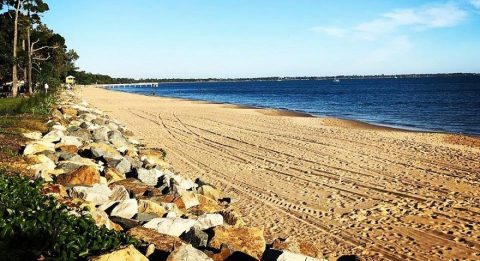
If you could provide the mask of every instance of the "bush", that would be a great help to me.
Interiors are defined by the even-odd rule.
[[[122,233],[109,230],[104,227],[98,228],[90,215],[75,216],[69,213],[66,207],[57,203],[53,197],[43,195],[39,192],[42,186],[42,181],[31,181],[25,178],[17,176],[5,176],[0,172],[0,256],[5,260],[35,260],[42,256],[49,260],[85,260],[88,256],[97,255],[117,248],[122,245],[133,244],[139,245],[136,241]]]
[[[47,94],[43,93],[41,94],[37,94],[31,97],[27,98],[18,97],[12,98],[6,98],[0,99],[0,114],[3,115],[28,114],[37,115],[47,115],[55,102],[55,93],[53,92]]]

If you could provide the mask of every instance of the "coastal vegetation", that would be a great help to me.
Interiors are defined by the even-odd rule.
[[[2,12],[0,15],[0,83],[3,87],[2,93],[15,97],[20,93],[31,94],[39,91],[46,82],[52,88],[59,87],[67,75],[72,73],[75,69],[74,63],[79,57],[75,51],[68,49],[65,38],[52,30],[42,22],[40,15],[49,10],[48,4],[42,0],[0,0],[0,9]]]

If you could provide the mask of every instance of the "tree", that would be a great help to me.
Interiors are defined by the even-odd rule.
[[[0,7],[5,6],[14,8],[14,17],[13,44],[12,57],[13,61],[12,70],[12,96],[17,96],[18,90],[18,62],[17,58],[18,52],[18,32],[19,16],[26,13],[27,13],[29,18],[31,15],[36,16],[40,13],[44,12],[48,10],[48,5],[41,0],[0,0]]]

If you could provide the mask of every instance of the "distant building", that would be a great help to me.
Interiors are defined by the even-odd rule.
[[[75,77],[73,76],[67,76],[66,79],[66,84],[74,85],[75,83]]]

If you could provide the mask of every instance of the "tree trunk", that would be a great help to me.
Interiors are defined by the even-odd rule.
[[[13,58],[12,79],[12,96],[16,98],[18,91],[18,86],[17,65],[17,52],[18,32],[18,20],[20,8],[20,4],[21,0],[17,0],[17,4],[15,12],[14,28],[13,49]]]
[[[31,96],[33,94],[32,79],[32,49],[30,35],[30,25],[27,30],[27,35],[28,53],[28,91]]]

